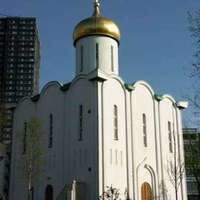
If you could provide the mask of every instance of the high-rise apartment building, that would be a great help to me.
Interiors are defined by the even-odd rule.
[[[0,19],[0,115],[6,118],[4,124],[0,123],[0,142],[8,143],[6,151],[7,153],[6,159],[0,162],[1,174],[0,187],[0,196],[3,192],[5,196],[8,194],[9,178],[10,145],[8,144],[11,142],[12,126],[13,109],[19,101],[19,100],[25,96],[30,96],[38,92],[39,88],[39,76],[40,54],[40,46],[37,27],[36,24],[36,19],[32,17],[4,17]],[[5,169],[1,169],[4,165]]]
[[[13,107],[22,97],[31,95],[38,92],[39,86],[39,75],[40,53],[38,33],[36,25],[36,19],[31,17],[7,17],[5,18],[0,18],[0,103],[6,107]],[[9,136],[11,126],[9,126],[4,130],[7,134],[5,139],[10,139]],[[10,115],[10,111],[5,111]]]

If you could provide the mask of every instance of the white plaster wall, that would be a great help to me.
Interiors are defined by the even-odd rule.
[[[23,144],[22,142],[24,134],[24,122],[30,120],[35,113],[34,105],[29,99],[25,99],[21,104],[19,104],[15,111],[14,118],[13,130],[12,151],[11,169],[10,190],[10,197],[8,197],[12,200],[16,200],[16,197],[20,199],[26,199],[27,195],[27,190],[24,188],[27,188],[27,185],[25,181],[24,170],[23,153],[22,155],[23,149]]]
[[[177,136],[180,135],[180,128],[179,130],[180,124],[180,115],[176,115],[176,108],[173,106],[175,105],[172,99],[171,98],[166,96],[160,103],[160,122],[161,130],[160,134],[161,136],[162,150],[161,148],[163,159],[163,179],[166,185],[168,199],[172,199],[171,200],[175,199],[175,188],[171,180],[170,181],[170,176],[174,177],[173,174],[168,172],[169,168],[170,170],[169,163],[170,162],[174,163],[174,154],[176,154],[176,167],[177,167],[181,165],[180,161],[179,156],[183,154],[183,149],[180,149],[180,154],[179,151],[179,147],[178,143],[181,138]],[[176,151],[174,151],[174,142],[173,143],[173,153],[170,152],[169,147],[168,125],[168,124],[168,120],[169,121],[171,122],[172,134],[174,133],[176,142],[175,143]],[[178,195],[180,199],[186,199],[186,188],[181,184],[178,189]],[[182,182],[185,183],[185,177]],[[172,141],[174,141],[174,140],[172,137]],[[174,129],[173,127],[174,124]]]
[[[128,165],[127,172],[128,183],[127,190],[128,188],[127,193],[129,194],[129,198],[134,199],[135,193],[135,186],[134,184],[135,178],[134,165],[135,167],[134,159],[135,155],[133,152],[133,134],[132,117],[132,108],[131,110],[132,104],[131,95],[132,95],[130,91],[126,90],[125,95],[126,93],[126,112],[125,110],[126,118],[127,118],[126,121],[127,139],[126,150],[127,148],[127,167]]]
[[[27,100],[21,103],[17,108],[15,112],[13,143],[12,165],[11,176],[10,199],[14,200],[17,195],[21,199],[25,199],[26,193],[24,177],[22,168],[23,164],[22,143],[23,135],[19,136],[17,135],[23,134],[24,122],[29,121],[32,116],[37,117],[40,121],[42,125],[42,141],[44,153],[44,158],[42,170],[40,177],[34,185],[34,196],[37,200],[44,199],[45,189],[48,184],[53,185],[55,198],[62,189],[64,185],[64,180],[63,173],[64,175],[63,153],[64,149],[63,144],[63,135],[64,137],[63,128],[64,124],[63,117],[64,110],[63,109],[63,93],[60,91],[59,86],[55,84],[49,84],[48,89],[47,88],[42,91],[39,101],[34,103],[30,100]],[[51,112],[53,115],[53,148],[48,148],[49,128],[49,115]]]
[[[41,174],[41,178],[38,184],[35,185],[36,189],[35,198],[39,200],[45,199],[45,190],[47,185],[52,185],[53,187],[54,199],[60,193],[63,188],[65,183],[63,175],[64,173],[64,162],[63,164],[64,151],[69,150],[63,145],[64,137],[64,123],[65,123],[63,115],[64,115],[64,111],[63,107],[64,103],[64,94],[60,89],[60,85],[55,83],[50,83],[41,93],[40,99],[37,103],[36,108],[37,112],[36,116],[41,120],[43,132],[43,137],[42,135],[43,140],[44,158],[44,162],[43,173]],[[50,114],[54,115],[53,116],[53,144],[52,149],[48,147],[50,128]]]
[[[169,167],[169,162],[173,161],[173,153],[170,153],[169,146],[168,126],[168,121],[170,121],[172,130],[173,130],[173,125],[174,121],[173,117],[173,113],[172,106],[173,108],[173,103],[170,99],[166,98],[160,102],[160,119],[161,133],[162,147],[163,165],[163,179],[167,189],[166,195],[168,196],[168,199],[172,199],[174,198],[173,194],[175,193],[174,188],[170,180],[170,178],[167,171]]]
[[[183,132],[182,127],[183,129],[182,124],[182,119],[181,112],[180,110],[176,108],[177,125],[177,130],[179,138],[179,143],[180,157],[180,161],[181,163],[185,163],[184,150]],[[187,200],[188,198],[187,199],[187,194],[186,177],[186,171],[184,171],[183,175],[183,179],[181,183],[181,191],[183,196],[182,197],[183,200]]]
[[[49,184],[53,186],[55,199],[65,186],[71,184],[73,180],[85,183],[87,190],[87,199],[92,199],[96,198],[97,188],[97,134],[95,122],[97,118],[96,104],[94,101],[96,93],[95,88],[95,83],[91,82],[86,79],[80,79],[74,81],[72,85],[68,91],[62,92],[58,83],[53,82],[48,83],[42,91],[39,100],[34,103],[30,100],[24,101],[16,108],[13,141],[12,171],[11,178],[10,200],[14,200],[17,194],[21,199],[25,199],[26,192],[24,180],[22,179],[23,173],[20,169],[22,164],[23,158],[21,154],[22,148],[22,139],[17,137],[17,133],[22,131],[24,127],[24,122],[29,120],[33,115],[41,121],[43,133],[42,139],[44,154],[44,165],[40,178],[34,186],[35,189],[34,196],[37,200],[44,199],[46,186]],[[78,109],[80,104],[83,104],[84,116],[83,126],[84,132],[83,141],[78,141],[79,121],[79,113]],[[52,112],[53,116],[53,148],[48,148],[49,130],[49,116]],[[92,171],[88,171],[90,167]]]
[[[155,98],[154,100],[155,116],[155,138],[157,145],[156,144],[157,158],[157,170],[156,174],[157,184],[157,192],[156,196],[161,198],[162,194],[162,190],[163,174],[163,165],[162,148],[162,143],[160,143],[162,136],[162,134],[160,132],[159,117],[159,100],[158,102]]]
[[[98,42],[99,46],[99,69],[108,74],[118,74],[118,42],[113,39],[108,37],[102,36],[90,36],[81,39],[77,41],[76,46],[76,75],[81,74],[87,74],[95,69],[96,69],[96,45]],[[81,66],[81,46],[83,46],[83,72],[80,72]],[[113,56],[114,70],[112,73],[111,58],[111,46],[113,46]]]
[[[132,107],[131,109],[133,117],[131,122],[133,127],[133,143],[134,161],[135,167],[134,165],[135,181],[135,199],[141,199],[141,187],[144,182],[147,182],[152,186],[154,194],[156,191],[156,181],[154,186],[152,185],[153,179],[157,179],[156,175],[158,171],[157,166],[158,168],[158,157],[156,149],[157,142],[155,132],[156,134],[155,124],[156,120],[155,117],[154,102],[153,93],[148,85],[141,83],[142,84],[137,84],[135,88],[132,92]],[[147,139],[147,147],[144,146],[143,137],[143,131],[142,114],[145,113],[146,115]],[[145,168],[145,165],[149,165],[154,176],[150,179],[150,175]]]
[[[108,185],[108,187],[112,186],[119,189],[122,196],[127,189],[128,185],[127,174],[128,169],[126,155],[127,157],[127,151],[126,147],[127,145],[126,114],[126,109],[125,102],[126,104],[125,90],[121,82],[115,79],[109,79],[103,83],[101,89],[102,97],[99,103],[101,104],[101,110],[98,111],[102,116],[102,121],[103,122],[99,121],[99,126],[102,126],[102,132],[99,133],[99,137],[103,140],[102,141],[103,148],[101,148],[100,157],[102,156],[103,162],[102,170],[103,182],[98,184],[103,186],[105,190]],[[116,105],[118,109],[118,140],[114,140],[114,105]]]
[[[141,82],[135,85],[135,89],[131,92],[125,90],[123,81],[116,77],[111,77],[106,81],[102,82],[90,81],[84,76],[80,76],[73,80],[69,90],[64,92],[60,90],[60,85],[55,82],[49,82],[42,91],[39,99],[36,103],[26,99],[16,108],[14,122],[12,166],[11,173],[10,200],[15,200],[16,195],[21,199],[25,199],[26,192],[22,169],[22,145],[21,140],[18,136],[23,130],[24,122],[29,120],[32,116],[36,116],[41,120],[43,127],[43,142],[45,154],[45,166],[41,178],[38,183],[34,185],[35,189],[35,197],[37,200],[44,199],[45,189],[48,184],[52,185],[54,189],[54,199],[59,194],[65,185],[71,184],[73,180],[85,183],[86,187],[87,200],[97,199],[97,194],[101,195],[106,186],[112,186],[120,189],[122,196],[126,189],[129,189],[130,198],[141,200],[141,187],[144,182],[148,182],[151,186],[155,195],[159,195],[158,188],[162,180],[164,180],[169,194],[169,199],[174,199],[174,190],[169,180],[167,173],[167,160],[173,159],[169,151],[167,122],[170,121],[174,123],[176,134],[180,134],[180,148],[182,148],[182,143],[181,118],[179,110],[175,110],[173,102],[170,98],[165,98],[159,103],[153,98],[154,94],[151,88],[145,82]],[[118,126],[119,140],[114,140],[113,113],[114,104],[118,106]],[[83,104],[83,140],[78,142],[79,126],[79,106]],[[49,123],[49,115],[53,113],[53,148],[48,149]],[[146,113],[147,123],[147,140],[148,146],[144,148],[143,141],[142,118],[142,113]],[[185,183],[184,179],[182,188],[184,192],[186,191]],[[180,155],[183,161],[183,153],[181,150]],[[183,200],[187,199],[185,193]]]
[[[79,78],[78,80],[73,81],[72,86],[71,84],[70,89],[66,94],[65,99],[65,106],[66,120],[67,120],[65,124],[66,128],[66,133],[69,137],[65,139],[65,146],[69,146],[70,151],[68,155],[68,160],[65,156],[65,165],[69,170],[68,174],[70,182],[74,180],[85,183],[86,187],[86,198],[89,200],[96,199],[97,185],[97,130],[97,124],[96,120],[97,120],[96,104],[95,100],[97,95],[95,87],[96,87],[95,83],[83,78]],[[83,137],[82,141],[78,141],[79,131],[79,107],[81,104],[83,107]]]

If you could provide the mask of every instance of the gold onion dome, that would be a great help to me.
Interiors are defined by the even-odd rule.
[[[94,6],[94,12],[92,16],[88,18],[83,20],[76,25],[73,35],[74,43],[81,38],[94,35],[101,35],[110,37],[114,39],[119,43],[120,39],[120,31],[117,25],[111,20],[101,16],[100,13],[99,5],[100,5],[98,1],[95,1]]]

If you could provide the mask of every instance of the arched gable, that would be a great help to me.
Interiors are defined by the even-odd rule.
[[[80,75],[75,77],[71,82],[70,88],[71,87],[73,87],[79,80],[83,79],[87,79],[87,76],[82,74]]]
[[[49,87],[55,86],[59,88],[63,87],[62,86],[62,84],[60,82],[56,81],[51,81],[46,84],[45,85],[42,89],[40,93],[41,96],[45,94]]]
[[[116,81],[120,83],[121,86],[124,91],[124,94],[126,92],[125,83],[124,82],[119,76],[113,75],[112,78],[116,80]]]
[[[170,95],[169,94],[165,94],[163,95],[162,96],[162,100],[167,99],[168,99],[174,104],[176,104],[176,102],[174,98]]]
[[[146,82],[142,80],[140,80],[136,82],[131,85],[135,88],[140,85],[144,86],[150,93],[153,99],[155,94],[155,93],[151,86]]]

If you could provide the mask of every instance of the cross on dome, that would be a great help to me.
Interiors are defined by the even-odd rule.
[[[100,8],[100,4],[99,0],[94,0],[94,9],[93,16],[100,16],[100,9],[99,6]]]
[[[94,0],[94,3],[98,3],[99,5],[99,0]]]

